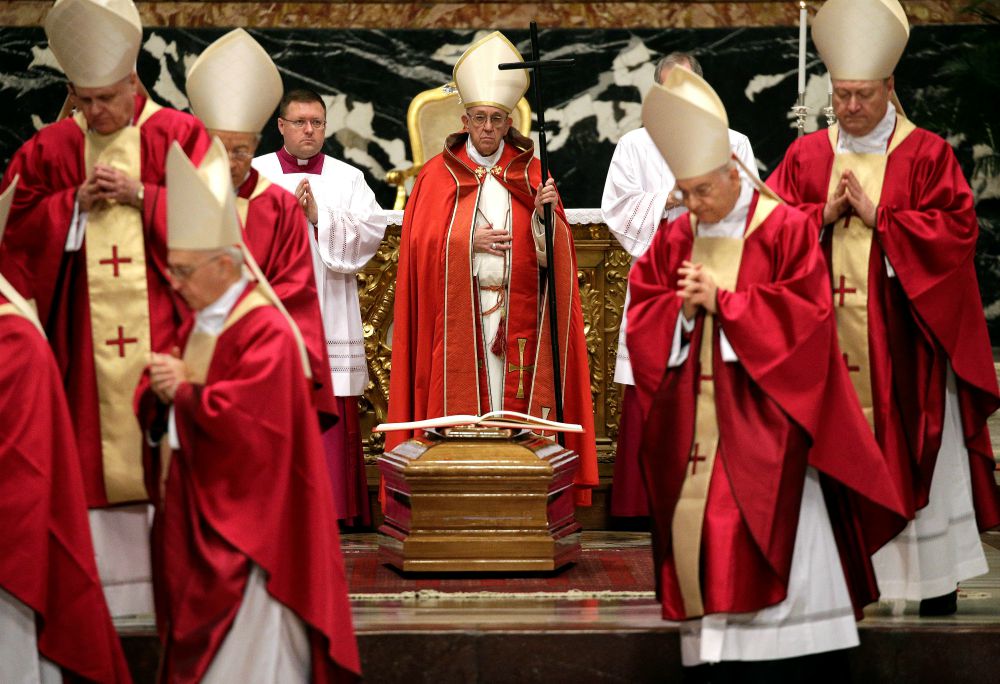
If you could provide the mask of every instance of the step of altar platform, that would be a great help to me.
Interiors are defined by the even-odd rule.
[[[345,535],[343,546],[359,649],[366,680],[374,683],[573,682],[678,682],[682,681],[677,624],[662,621],[653,593],[649,535],[641,533],[584,532],[580,562],[561,571],[514,576],[502,574],[405,575],[378,564],[375,534]],[[918,618],[913,602],[898,616],[889,605],[871,606],[859,626],[862,645],[850,652],[852,678],[855,683],[884,682],[923,684],[998,682],[1000,663],[1000,532],[982,535],[991,573],[962,584],[958,615],[945,618]],[[117,622],[137,684],[154,681],[159,652],[150,617]]]

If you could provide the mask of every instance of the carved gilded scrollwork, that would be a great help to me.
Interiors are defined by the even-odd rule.
[[[613,379],[613,370],[617,361],[617,342],[622,321],[629,272],[632,258],[615,242],[606,252],[605,263],[605,287],[604,310],[605,324],[603,332],[608,351],[608,367]],[[621,411],[620,388],[612,382],[606,393],[607,410],[605,428],[609,438],[616,442]]]
[[[613,371],[630,259],[602,224],[573,225],[578,264],[578,274],[591,379],[591,391],[595,409],[595,424],[600,461],[612,460],[620,413],[619,388],[613,383]],[[370,430],[386,418],[391,366],[391,337],[400,227],[392,224],[374,257],[358,275],[360,300],[366,352],[368,357],[370,381],[362,401],[361,425],[363,433],[368,435],[365,445],[366,463],[373,464],[382,451],[385,436]]]

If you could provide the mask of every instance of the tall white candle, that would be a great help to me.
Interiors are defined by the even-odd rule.
[[[828,75],[828,96],[832,96],[833,93],[832,78],[831,74],[828,71],[827,77]]]
[[[807,12],[805,2],[800,2],[799,27],[799,51],[798,74],[798,93],[802,95],[805,91],[806,75],[806,40]]]

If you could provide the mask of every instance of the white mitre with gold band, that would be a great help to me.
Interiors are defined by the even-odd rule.
[[[729,140],[727,112],[719,97],[707,82],[687,69],[671,69],[662,85],[654,84],[644,100],[642,111],[643,124],[674,176],[680,180],[698,177],[723,167],[732,157]]]
[[[45,30],[50,48],[69,81],[75,86],[85,88],[96,88],[109,86],[125,78],[134,71],[142,37],[142,26],[138,11],[132,0],[57,0],[45,18]]]
[[[503,110],[509,114],[514,108],[527,90],[529,83],[527,71],[523,69],[502,71],[497,68],[499,64],[525,61],[515,47],[501,32],[493,32],[471,45],[460,58],[454,67],[453,76],[463,106],[467,109],[478,106],[492,106]]]
[[[206,48],[188,70],[186,88],[192,111],[210,130],[226,131],[258,134],[267,123],[282,97],[283,87],[278,69],[264,48],[245,30],[238,28],[221,37]]]
[[[908,41],[909,25],[905,12],[897,0],[828,0],[817,13],[812,25],[812,38],[823,61],[834,80],[864,81],[886,79],[892,75]]]
[[[306,376],[312,378],[307,352],[300,330],[271,286],[244,242],[235,203],[235,194],[232,185],[227,152],[223,143],[216,137],[212,142],[199,167],[195,168],[179,144],[174,140],[168,153],[166,166],[167,204],[167,241],[169,250],[209,251],[235,246],[241,248],[246,266],[265,298],[281,312],[289,324],[297,343]]]

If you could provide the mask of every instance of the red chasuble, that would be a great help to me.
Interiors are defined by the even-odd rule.
[[[402,422],[453,414],[480,414],[490,410],[483,353],[490,353],[478,338],[478,290],[473,274],[472,236],[484,169],[471,161],[466,152],[466,132],[450,137],[443,152],[426,163],[416,181],[405,212],[400,245],[396,289],[388,422]],[[504,349],[507,357],[503,409],[555,418],[548,315],[530,224],[534,203],[534,190],[540,182],[540,166],[527,139],[509,136],[492,174],[510,192],[512,241]],[[584,434],[566,434],[566,446],[580,455],[580,467],[575,477],[577,505],[590,504],[590,489],[598,484],[598,478],[590,380],[572,237],[561,203],[554,211],[554,242],[565,421],[583,425]],[[399,431],[386,434],[386,450],[412,437],[411,433]]]
[[[131,682],[130,676],[105,602],[94,559],[79,464],[60,378],[48,346],[33,324],[18,314],[0,315],[0,369],[0,561],[0,586],[36,613],[39,653],[63,668],[66,681]],[[0,295],[0,307],[9,303]]]
[[[995,466],[986,420],[1000,405],[1000,396],[974,266],[978,228],[972,194],[949,145],[937,135],[917,127],[888,157],[869,261],[868,284],[868,335],[876,438],[888,457],[902,464],[903,485],[913,476],[911,511],[926,504],[942,432],[947,362],[951,364],[956,376],[965,442],[969,452],[973,497],[980,530],[1000,525],[1000,493],[994,481]],[[766,183],[784,198],[820,223],[835,153],[826,130],[797,139]],[[888,278],[884,255],[897,273],[895,278]]]
[[[330,382],[330,372],[323,325],[317,295],[306,219],[294,196],[279,186],[262,179],[256,169],[251,169],[249,176],[237,191],[238,199],[249,201],[244,224],[244,238],[248,248],[277,295],[299,328],[308,352],[314,387],[313,399],[318,411],[326,417],[328,422],[338,414]]]
[[[698,350],[702,334],[713,335],[714,381],[719,444],[709,489],[701,539],[702,593],[705,613],[756,611],[785,599],[806,467],[813,466],[821,473],[825,496],[849,589],[857,610],[878,596],[869,555],[903,527],[903,501],[887,476],[886,465],[866,423],[840,357],[823,258],[805,215],[780,205],[745,241],[735,291],[719,291],[717,320],[739,358],[737,363],[722,362],[718,330],[704,330],[704,311],[698,314],[689,349]],[[674,512],[692,453],[697,392],[702,371],[696,350],[679,367],[666,367],[681,303],[676,288],[680,263],[691,258],[693,239],[689,213],[660,228],[648,252],[633,266],[630,279],[632,297],[627,315],[629,339],[643,342],[629,348],[643,420],[643,441],[640,455],[650,497],[658,591],[666,619],[687,619],[678,582],[671,535]],[[865,523],[874,517],[889,533],[873,536]]]
[[[218,336],[204,385],[185,383],[177,389],[174,406],[181,449],[172,451],[163,504],[158,508],[154,536],[154,558],[158,558],[156,587],[160,633],[165,642],[162,681],[176,684],[200,681],[234,621],[244,593],[251,561],[268,573],[267,592],[302,619],[309,632],[314,683],[355,681],[360,670],[337,527],[320,436],[296,342],[282,314],[272,306],[261,306],[244,315]],[[136,393],[137,413],[146,430],[162,419],[163,409],[149,389],[147,374]]]
[[[74,211],[76,189],[85,181],[84,133],[74,119],[67,118],[42,129],[16,152],[4,175],[3,187],[7,187],[16,173],[20,176],[0,254],[0,269],[26,297],[35,299],[61,374],[72,411],[88,507],[101,507],[109,504],[105,484],[87,269],[87,238],[78,252],[64,251]],[[166,275],[165,160],[170,143],[177,140],[190,158],[198,163],[210,141],[201,123],[190,115],[162,107],[140,127],[141,177],[144,189],[142,220],[147,280],[150,343],[153,350],[168,351],[175,345],[176,330],[181,318]],[[108,330],[108,344],[119,342],[122,356],[134,348],[129,330]],[[114,251],[101,263],[115,272],[124,260]],[[136,96],[137,119],[147,100]]]

